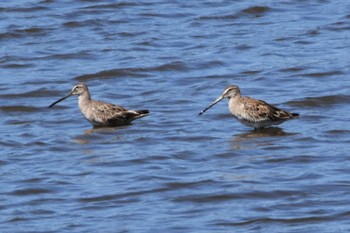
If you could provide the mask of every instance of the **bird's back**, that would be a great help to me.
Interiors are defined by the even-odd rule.
[[[240,96],[230,100],[229,107],[232,114],[242,123],[249,126],[256,128],[260,128],[268,126],[273,125],[279,124],[287,120],[295,118],[299,116],[299,114],[287,112],[269,104],[264,101],[244,96]]]
[[[139,110],[129,110],[121,106],[96,100],[90,100],[86,105],[81,107],[81,110],[85,118],[89,121],[95,126],[115,126],[119,125],[128,124],[134,120],[148,115],[149,111],[145,110],[137,111]]]

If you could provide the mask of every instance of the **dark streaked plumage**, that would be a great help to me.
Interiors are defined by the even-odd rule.
[[[239,121],[243,124],[258,129],[266,127],[273,125],[277,125],[287,120],[296,118],[300,115],[296,113],[291,113],[280,109],[269,104],[261,100],[254,99],[249,97],[242,96],[239,87],[235,85],[233,85],[226,88],[221,96],[206,108],[198,114],[200,115],[202,114],[214,105],[225,98],[229,98],[229,109],[232,115]]]
[[[145,116],[149,114],[149,110],[129,110],[123,107],[108,103],[91,99],[90,94],[88,88],[86,84],[82,83],[74,86],[72,90],[69,94],[53,103],[48,107],[50,108],[56,104],[73,95],[78,95],[79,99],[78,103],[81,111],[85,118],[93,125],[97,127],[113,126],[117,126],[129,124],[134,120]]]

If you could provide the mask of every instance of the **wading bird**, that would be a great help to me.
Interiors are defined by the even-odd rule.
[[[95,127],[110,127],[130,124],[134,120],[148,115],[150,111],[146,110],[129,110],[123,107],[108,103],[96,100],[92,100],[88,89],[87,85],[83,83],[75,85],[69,94],[53,103],[49,107],[49,108],[71,96],[78,95],[79,99],[78,103],[80,110],[85,118]]]

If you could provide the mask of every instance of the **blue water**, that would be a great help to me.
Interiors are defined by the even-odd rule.
[[[350,4],[345,1],[161,1],[93,1],[22,0],[0,3],[0,128],[1,132],[0,177],[0,232],[277,232],[350,232],[350,207],[348,199],[350,192],[350,162],[349,91]],[[230,115],[226,101],[222,101],[199,117],[198,113],[221,95],[225,87],[234,84],[239,85],[243,94],[266,101],[288,111],[300,113],[301,117],[276,127],[257,132],[241,124]],[[93,98],[133,109],[147,109],[152,113],[128,126],[94,129],[83,117],[79,111],[76,98],[72,97],[48,110],[50,104],[67,94],[77,82],[87,82]]]

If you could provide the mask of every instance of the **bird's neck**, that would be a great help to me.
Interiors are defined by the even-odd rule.
[[[80,109],[82,109],[84,105],[85,107],[87,103],[91,101],[91,97],[89,92],[88,91],[84,91],[80,96],[79,94],[79,105]]]
[[[236,94],[236,95],[230,97],[228,102],[229,106],[232,105],[233,105],[238,102],[239,102],[239,101],[242,96],[240,94]]]

